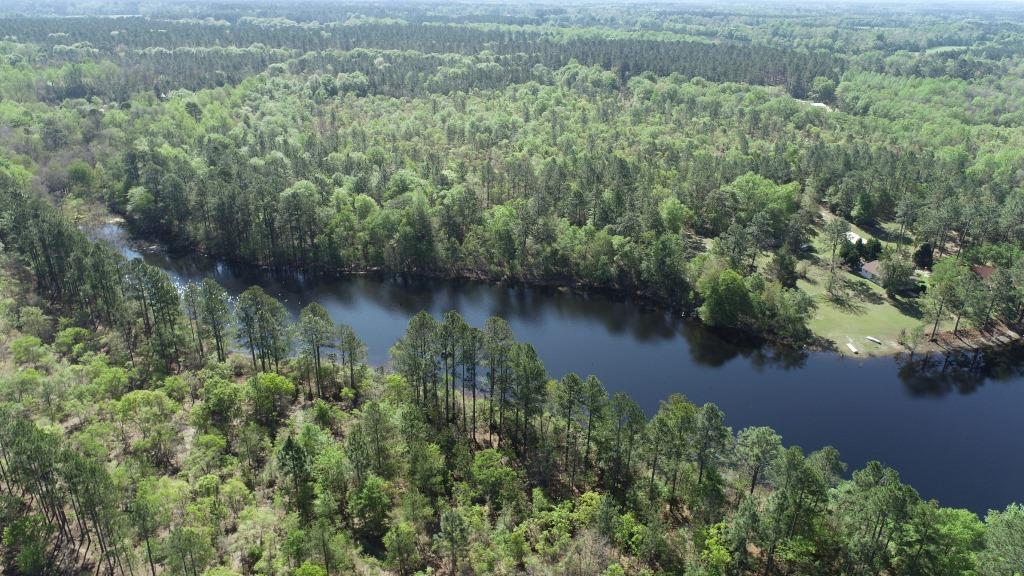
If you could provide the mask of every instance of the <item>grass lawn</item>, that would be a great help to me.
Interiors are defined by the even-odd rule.
[[[837,275],[845,285],[843,298],[835,299],[826,292],[829,272],[827,263],[831,255],[824,239],[819,233],[811,241],[817,254],[808,260],[807,278],[798,281],[798,287],[814,298],[819,307],[809,326],[814,333],[832,342],[838,352],[847,355],[854,355],[846,343],[852,343],[861,356],[891,354],[904,350],[898,342],[901,330],[909,332],[923,323],[922,314],[916,299],[904,298],[893,300],[887,297],[884,290],[876,284],[844,270],[838,270]],[[876,237],[864,229],[852,225],[850,229],[867,240]],[[867,335],[882,340],[882,345],[866,340]],[[896,230],[885,229],[890,234]]]
[[[832,342],[839,353],[853,355],[846,343],[851,343],[860,351],[860,355],[891,354],[904,350],[898,341],[901,330],[911,331],[922,323],[917,303],[910,299],[902,300],[900,306],[885,296],[884,290],[875,284],[844,271],[838,272],[846,283],[845,297],[837,302],[826,293],[828,270],[815,267],[811,269],[810,280],[800,280],[797,285],[814,298],[819,307],[809,326],[814,333]],[[883,341],[882,346],[867,340],[868,335]]]

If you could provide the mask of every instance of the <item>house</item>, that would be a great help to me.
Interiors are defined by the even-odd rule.
[[[881,272],[880,269],[880,264],[879,260],[873,260],[863,264],[859,272],[858,272],[860,276],[868,280],[877,282]]]

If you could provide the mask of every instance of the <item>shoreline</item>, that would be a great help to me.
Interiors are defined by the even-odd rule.
[[[159,239],[148,239],[135,236],[126,227],[127,221],[121,216],[107,212],[100,225],[116,225],[123,234],[120,239],[127,248],[143,254],[161,254],[171,257],[184,257],[195,256],[233,265],[251,267],[274,274],[301,273],[324,279],[341,279],[347,277],[369,276],[443,281],[480,283],[495,286],[518,286],[547,289],[584,295],[593,294],[622,300],[643,308],[673,315],[684,321],[694,322],[732,342],[747,345],[770,345],[787,349],[792,352],[814,352],[831,353],[844,359],[895,358],[905,355],[965,353],[1005,351],[1021,345],[1020,337],[1000,340],[999,336],[1009,336],[1005,333],[980,336],[977,330],[960,330],[956,336],[951,332],[939,332],[935,340],[925,339],[913,351],[895,342],[883,349],[875,349],[887,343],[878,344],[872,341],[850,342],[858,350],[855,354],[845,343],[829,341],[811,329],[812,338],[808,341],[798,344],[777,339],[765,334],[743,329],[723,329],[705,325],[697,315],[650,294],[612,286],[597,286],[561,279],[497,279],[478,274],[450,274],[426,271],[400,273],[381,268],[333,269],[314,264],[306,268],[280,267],[215,256],[203,250],[176,252]]]

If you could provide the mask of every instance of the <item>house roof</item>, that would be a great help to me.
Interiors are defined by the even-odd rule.
[[[986,265],[974,265],[970,267],[976,275],[983,280],[987,280],[995,273],[996,269],[995,267]]]
[[[873,276],[878,276],[880,271],[880,264],[879,260],[875,260],[865,263],[861,267],[862,271],[870,273]]]

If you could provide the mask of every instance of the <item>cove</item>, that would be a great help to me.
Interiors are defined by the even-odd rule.
[[[177,285],[211,275],[234,296],[255,283],[282,301],[294,316],[308,303],[316,300],[328,310],[335,322],[350,324],[367,345],[370,364],[386,364],[391,346],[401,336],[411,315],[424,309],[438,317],[452,308],[478,327],[492,314],[507,319],[518,339],[534,345],[553,379],[571,371],[598,376],[610,392],[626,391],[651,414],[668,394],[680,392],[696,403],[715,402],[726,414],[726,423],[736,431],[748,426],[767,425],[778,431],[787,445],[798,445],[808,452],[826,445],[835,446],[853,471],[873,459],[892,467],[924,497],[937,499],[944,505],[971,509],[979,514],[1024,499],[1024,356],[1019,352],[940,356],[934,354],[925,362],[903,358],[850,359],[828,352],[804,352],[732,343],[696,323],[616,297],[545,288],[454,281],[418,280],[356,276],[334,279],[310,278],[298,273],[281,276],[265,270],[218,262],[199,256],[171,256],[158,251],[142,253],[132,248],[121,228],[110,224],[95,233],[129,258],[139,258],[167,272]]]

